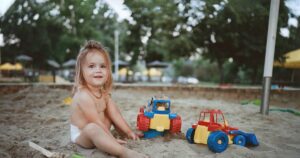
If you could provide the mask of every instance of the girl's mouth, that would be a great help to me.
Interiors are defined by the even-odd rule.
[[[94,76],[94,78],[98,78],[99,79],[103,78],[103,76]]]

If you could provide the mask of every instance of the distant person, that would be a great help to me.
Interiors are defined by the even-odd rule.
[[[73,92],[73,101],[71,107],[71,114],[70,118],[71,128],[71,141],[85,148],[91,148],[96,147],[100,150],[119,157],[125,158],[146,157],[146,156],[121,145],[126,143],[126,141],[114,138],[110,131],[112,125],[121,133],[134,140],[138,140],[139,136],[137,133],[133,132],[122,116],[119,109],[111,98],[110,94],[112,86],[112,81],[111,62],[107,52],[98,41],[88,41],[78,54],[76,66],[75,82]]]

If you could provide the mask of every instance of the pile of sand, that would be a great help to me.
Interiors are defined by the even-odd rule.
[[[177,93],[164,93],[170,97],[172,102],[172,111],[176,112],[181,116],[183,121],[182,130],[184,134],[191,125],[196,122],[199,116],[199,112],[204,109],[211,108],[221,109],[224,113],[226,118],[231,126],[236,127],[244,131],[255,133],[260,143],[258,147],[247,148],[234,145],[230,145],[228,149],[222,153],[218,154],[212,153],[206,145],[190,144],[180,135],[137,141],[128,140],[127,147],[146,154],[152,157],[210,157],[271,157],[299,157],[300,153],[300,117],[289,113],[272,111],[268,116],[263,116],[258,113],[259,107],[251,104],[245,105],[229,102],[215,98],[211,100],[200,98],[196,96],[181,96]],[[61,89],[52,89],[45,86],[37,86],[22,90],[15,94],[9,94],[0,96],[0,123],[1,127],[0,138],[0,157],[43,157],[42,154],[29,147],[28,141],[32,141],[45,148],[51,151],[60,152],[70,155],[76,153],[88,157],[112,157],[96,149],[89,150],[78,147],[70,142],[69,127],[69,107],[63,104],[62,100],[70,95],[69,91]],[[134,129],[136,125],[136,117],[140,106],[145,105],[152,96],[158,94],[154,91],[148,90],[138,90],[140,91],[118,89],[114,91],[112,97],[120,108],[124,117]]]

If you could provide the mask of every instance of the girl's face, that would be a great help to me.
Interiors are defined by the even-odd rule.
[[[99,87],[104,85],[104,84],[107,80],[108,76],[108,72],[107,63],[105,60],[104,55],[100,52],[96,50],[93,50],[87,54],[84,61],[82,66],[83,76],[88,86]]]

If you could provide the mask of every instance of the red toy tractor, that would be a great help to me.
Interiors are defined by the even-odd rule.
[[[186,138],[189,143],[196,143],[207,144],[210,150],[214,152],[220,153],[227,149],[228,144],[235,144],[243,146],[247,145],[251,145],[256,146],[259,144],[256,138],[255,134],[243,132],[234,127],[230,127],[225,119],[223,114],[221,110],[217,110],[213,109],[214,110],[205,110],[200,113],[200,117],[197,123],[192,125],[192,128],[189,128],[186,134]]]

